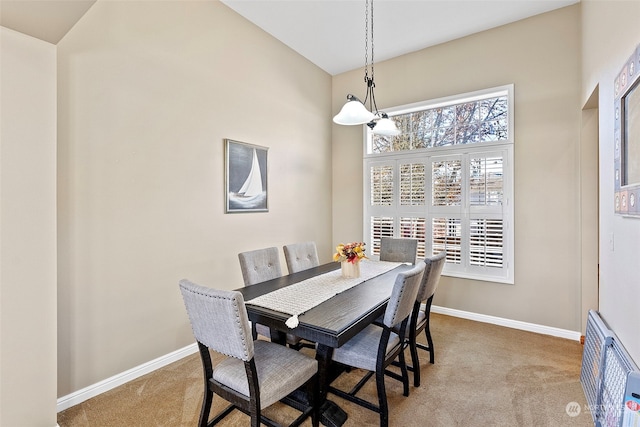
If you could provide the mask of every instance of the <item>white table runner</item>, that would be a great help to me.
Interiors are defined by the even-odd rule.
[[[298,316],[336,295],[349,289],[371,278],[375,277],[391,270],[402,264],[397,262],[362,260],[360,264],[361,277],[355,278],[343,278],[340,269],[316,276],[247,301],[246,303],[266,308],[291,315],[286,323],[289,328],[295,328],[298,324]]]

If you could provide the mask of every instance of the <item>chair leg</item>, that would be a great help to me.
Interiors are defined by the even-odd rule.
[[[420,386],[420,363],[418,355],[415,334],[415,332],[412,333],[413,337],[410,340],[409,346],[410,350],[412,367],[414,383],[415,388]]]
[[[260,408],[253,405],[253,401],[250,410],[251,424],[250,422],[251,427],[260,427],[262,420],[261,412]]]
[[[376,381],[378,398],[379,402],[380,420],[380,427],[388,427],[388,407],[385,387],[384,378],[384,369],[376,371]]]
[[[210,387],[209,382],[209,378],[211,378],[213,370],[211,356],[208,347],[198,341],[198,346],[202,365],[203,373],[204,391],[199,423],[199,427],[207,427],[210,412],[212,405],[213,395],[213,391]]]
[[[402,349],[399,354],[399,358],[401,373],[403,388],[403,395],[406,397],[410,396],[409,395],[409,383],[408,372],[404,353],[404,349]]]
[[[209,416],[212,405],[213,393],[206,385],[205,388],[202,405],[199,422],[199,427],[208,427],[208,422]]]
[[[434,365],[434,348],[432,338],[430,332],[429,324],[428,322],[425,328],[425,332],[428,344],[428,350],[430,354],[430,363]]]

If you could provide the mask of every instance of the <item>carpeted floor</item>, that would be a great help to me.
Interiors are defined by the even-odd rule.
[[[594,426],[579,379],[582,346],[577,342],[432,313],[432,334],[436,348],[434,365],[429,364],[427,352],[420,351],[422,383],[419,388],[411,387],[409,398],[403,397],[400,383],[387,377],[386,385],[390,408],[390,426],[448,427],[453,426]],[[195,354],[57,414],[59,427],[197,426],[203,383],[199,356]],[[330,394],[329,398],[340,405],[349,415],[344,427],[378,425],[379,415]],[[296,415],[295,411],[281,404],[275,404],[265,412],[275,420],[288,424]],[[347,390],[361,377],[363,371],[355,370],[338,378],[334,384]],[[249,426],[248,417],[236,411],[221,422],[222,426]],[[375,381],[370,380],[358,395],[376,403]],[[213,414],[226,406],[226,402],[214,396]],[[312,425],[308,419],[304,426]]]

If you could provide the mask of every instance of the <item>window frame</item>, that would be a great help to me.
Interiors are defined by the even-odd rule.
[[[508,135],[506,140],[481,142],[380,153],[370,153],[371,130],[363,125],[363,185],[363,235],[365,240],[371,239],[371,219],[375,217],[394,217],[394,235],[398,236],[400,220],[407,217],[424,218],[426,224],[424,248],[425,254],[433,253],[432,222],[434,218],[460,218],[462,222],[462,234],[461,239],[462,251],[468,253],[462,264],[446,263],[442,275],[477,280],[510,284],[514,284],[514,209],[513,205],[514,191],[514,84],[502,86],[391,108],[385,110],[390,117],[401,114],[475,101],[493,96],[507,96],[508,108]],[[502,158],[503,178],[502,183],[503,198],[501,207],[473,206],[468,195],[470,189],[469,176],[470,160],[478,155],[489,156],[498,153]],[[485,267],[471,265],[471,249],[468,244],[470,237],[470,223],[477,219],[499,218],[502,222],[503,239],[502,244],[503,268]],[[432,207],[432,162],[452,158],[462,158],[462,170],[467,170],[463,175],[462,191],[462,206]],[[425,181],[425,206],[401,206],[399,199],[400,182],[399,178],[400,164],[410,164],[424,163],[426,172]],[[393,189],[394,199],[391,206],[371,206],[369,198],[371,189],[371,167],[379,165],[393,165]],[[374,242],[370,242],[372,258],[376,259]]]

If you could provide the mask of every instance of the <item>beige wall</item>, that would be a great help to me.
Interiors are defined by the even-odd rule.
[[[361,71],[330,77],[217,2],[98,2],[58,47],[59,130],[58,188],[58,311],[59,397],[193,342],[175,284],[185,276],[207,285],[234,288],[241,284],[236,252],[306,239],[317,240],[322,261],[328,261],[334,243],[362,237],[362,135],[360,129],[332,126],[327,119],[338,111],[347,93],[364,94]],[[436,300],[437,305],[579,331],[585,313],[580,311],[580,272],[590,274],[579,256],[594,249],[580,242],[580,216],[584,217],[584,186],[588,181],[579,165],[593,161],[578,141],[588,115],[580,117],[580,107],[599,84],[601,311],[636,360],[640,363],[640,340],[633,326],[640,323],[635,305],[639,287],[635,270],[640,230],[635,221],[612,215],[612,81],[640,37],[634,17],[640,16],[640,2],[583,0],[581,4],[375,65],[379,106],[388,107],[514,82],[516,97],[516,282],[515,286],[445,278]],[[33,425],[55,425],[55,243],[54,180],[55,84],[55,47],[2,28],[2,110],[0,234],[0,325],[1,331],[0,425],[10,425],[33,416]],[[269,146],[270,212],[265,214],[223,215],[223,137]],[[46,374],[33,370],[33,379],[24,376],[44,345],[51,359],[37,361]],[[38,259],[37,268],[23,268],[27,259]],[[345,171],[356,179],[344,184]],[[10,56],[30,59],[21,65]],[[614,235],[614,251],[609,247],[609,235]],[[23,317],[35,309],[39,317]],[[37,344],[39,352],[24,350]],[[22,367],[20,380],[13,376]]]
[[[55,46],[0,26],[0,103],[0,391],[0,426],[40,426],[53,427],[56,423],[56,150],[56,50]]]
[[[640,1],[602,1],[582,0],[582,69],[583,73],[581,99],[586,102],[593,90],[598,87],[600,179],[600,288],[599,297],[601,314],[620,339],[637,364],[640,364],[640,335],[637,330],[640,323],[640,311],[638,305],[640,298],[640,283],[638,271],[638,262],[640,251],[640,219],[617,216],[613,214],[613,180],[614,176],[613,159],[613,116],[613,85],[614,79],[640,42],[640,28],[638,24]]]
[[[376,98],[381,108],[390,107],[513,83],[515,96],[515,285],[510,285],[444,277],[433,304],[450,308],[575,331],[581,330],[581,274],[579,175],[580,129],[580,6],[572,6],[376,64]],[[334,175],[334,218],[333,237],[335,241],[362,238],[362,188],[359,182],[343,185],[337,171]],[[362,176],[362,128],[333,125],[333,158],[335,171],[350,170],[352,175]],[[333,84],[333,113],[338,111],[348,93],[363,95],[362,71],[358,70],[335,76]],[[339,217],[340,211],[354,212],[350,217]]]
[[[583,109],[581,116],[581,138],[578,156],[580,160],[580,216],[579,221],[580,225],[581,255],[581,316],[582,334],[586,335],[587,317],[589,309],[598,310],[599,306],[599,301],[598,297],[599,287],[598,267],[599,263],[599,218],[598,213],[599,209],[598,174],[599,170],[598,163],[599,158],[598,153],[598,112],[597,105]]]
[[[58,396],[63,396],[194,342],[177,286],[178,279],[187,278],[207,286],[231,289],[243,286],[237,252],[307,240],[316,240],[322,262],[329,261],[333,245],[331,238],[331,77],[217,1],[97,2],[58,45],[59,122],[58,193],[59,225],[59,333]],[[224,214],[224,137],[268,147],[269,213]]]

